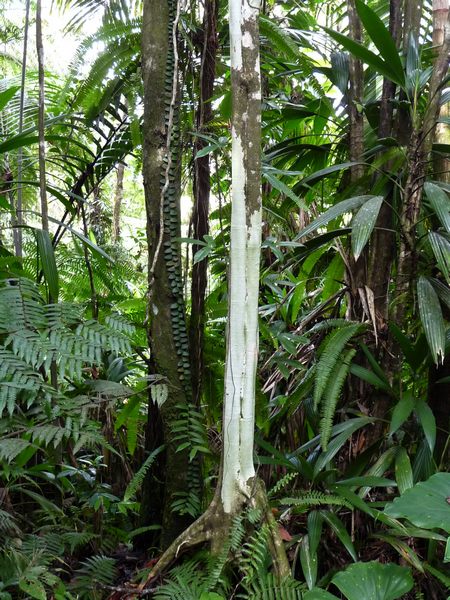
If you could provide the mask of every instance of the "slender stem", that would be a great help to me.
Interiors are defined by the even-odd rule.
[[[23,252],[22,243],[22,230],[21,226],[23,223],[23,195],[22,191],[23,165],[23,150],[20,146],[18,150],[17,185],[16,220],[16,225],[19,227],[14,228],[14,243],[16,256],[21,257]],[[25,95],[26,67],[27,63],[28,38],[29,26],[30,0],[26,0],[24,33],[22,62],[21,79],[20,104],[19,121],[18,133],[21,134],[23,130]]]
[[[45,133],[44,129],[45,117],[45,89],[44,66],[44,53],[42,37],[42,11],[41,0],[37,0],[36,7],[36,45],[38,60],[39,101],[38,120],[39,154],[39,176],[41,209],[41,214],[42,230],[49,231],[48,208],[46,188],[45,153]]]

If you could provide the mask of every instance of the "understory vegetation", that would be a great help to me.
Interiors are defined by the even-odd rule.
[[[302,0],[238,0],[52,0],[0,0],[0,469],[0,600],[32,599],[281,600],[446,600],[450,599],[450,194],[449,87],[450,25],[448,0]],[[240,257],[236,234],[237,187],[247,202],[242,242],[254,262],[261,236],[260,275],[242,261],[243,288],[231,272]],[[259,308],[232,312],[237,302],[251,300],[253,279]],[[226,487],[235,451],[240,460],[230,499]],[[226,404],[231,386],[237,386],[241,405]],[[235,13],[241,20],[239,33],[228,27]],[[237,415],[237,446],[234,441],[230,413]],[[257,216],[262,198],[262,236]],[[241,40],[241,71],[235,39]]]

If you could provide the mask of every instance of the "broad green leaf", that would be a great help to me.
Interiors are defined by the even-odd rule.
[[[373,475],[367,475],[363,476],[357,476],[335,482],[335,486],[344,485],[350,487],[359,487],[363,486],[376,487],[389,487],[396,486],[396,482],[391,479]]]
[[[210,246],[206,246],[201,248],[195,253],[193,261],[193,264],[196,264],[200,262],[206,258],[211,252],[212,248]]]
[[[434,449],[436,437],[436,423],[435,418],[433,412],[428,404],[422,400],[417,400],[415,407],[415,411],[421,424],[429,447],[432,454]]]
[[[314,475],[316,476],[335,456],[347,441],[351,434],[366,424],[374,421],[368,417],[358,417],[360,418],[351,419],[332,428],[332,438],[328,445],[327,450],[320,454],[314,466]],[[320,439],[320,435],[313,439]],[[310,442],[311,446],[315,445]],[[369,422],[365,420],[369,418]]]
[[[348,84],[349,78],[349,60],[347,52],[332,52],[330,58],[332,67],[329,75],[331,79],[339,89],[343,95],[347,93]]]
[[[397,537],[397,536],[381,534],[376,534],[376,538],[384,541],[391,545],[399,554],[402,558],[408,562],[413,568],[422,573],[424,572],[423,564],[419,558],[414,550],[405,542]]]
[[[70,226],[56,219],[49,216],[49,221],[50,221],[59,225],[68,231],[77,238],[85,245],[95,254],[97,254],[111,263],[114,264],[114,260],[102,249],[93,242],[87,237],[80,232],[76,230]]]
[[[429,201],[434,211],[438,217],[441,223],[448,233],[450,233],[450,200],[447,193],[442,188],[435,184],[427,181],[424,185],[424,190]]]
[[[380,54],[384,60],[386,65],[394,72],[398,82],[404,85],[404,73],[402,63],[400,59],[399,53],[394,40],[375,11],[370,8],[367,3],[360,0],[355,0],[356,9],[363,25]]]
[[[314,587],[317,577],[317,570],[318,566],[317,561],[317,554],[311,552],[309,544],[309,539],[308,535],[303,535],[300,551],[300,560],[307,585],[310,590]]]
[[[436,232],[430,232],[428,235],[428,239],[429,241],[436,259],[437,264],[442,273],[448,282],[450,281],[450,242],[443,236]]]
[[[212,145],[212,144],[204,147],[197,152],[195,156],[195,160],[208,155],[212,152],[216,150],[218,147],[217,145]]]
[[[35,232],[36,239],[43,272],[47,283],[50,296],[53,303],[57,303],[59,294],[59,283],[58,272],[53,248],[51,240],[48,232],[41,229],[36,229]]]
[[[26,575],[19,580],[19,588],[24,592],[30,597],[37,600],[46,600],[47,596],[45,588],[39,580],[29,578]]]
[[[303,594],[303,600],[338,600],[338,598],[334,595],[325,590],[319,588],[315,588],[310,590]]]
[[[307,185],[308,187],[312,184],[334,173],[348,169],[355,165],[366,164],[361,162],[345,162],[318,170],[313,173],[302,180],[295,187],[301,187]]]
[[[418,44],[416,36],[410,31],[408,39],[406,62],[406,76],[407,80],[406,85],[408,92],[413,91],[416,85],[417,81],[417,77],[420,67],[420,60]]]
[[[385,385],[390,389],[389,382],[383,370],[377,361],[373,354],[365,344],[360,342],[360,346],[374,372],[380,380],[384,381]]]
[[[444,563],[446,563],[450,562],[450,537],[447,538],[447,539],[444,556]]]
[[[298,240],[324,226],[339,216],[358,208],[374,196],[364,195],[351,198],[338,203],[326,211],[305,228],[296,236],[295,240]]]
[[[409,417],[413,410],[415,405],[414,399],[410,393],[406,392],[399,402],[395,406],[392,414],[389,435],[391,435],[397,431]]]
[[[9,88],[0,93],[0,111],[2,111],[8,103],[14,96],[16,93],[20,88],[20,86],[13,86]]]
[[[413,580],[409,569],[390,563],[384,564],[374,561],[365,563],[362,562],[350,565],[345,571],[337,573],[333,578],[332,581],[346,597],[349,600],[395,600],[400,598],[412,589],[413,585]]]
[[[293,190],[282,181],[273,175],[273,174],[266,171],[263,174],[264,178],[270,183],[272,187],[276,189],[284,195],[292,200],[296,203],[298,207],[304,210],[308,210],[308,208],[304,201],[296,194],[293,191]]]
[[[379,456],[373,465],[366,472],[365,476],[371,476],[380,477],[389,470],[390,470],[392,462],[394,461],[397,451],[397,447],[393,446],[389,448]],[[370,491],[370,487],[365,486],[360,489],[358,495],[363,499]],[[397,484],[393,483],[394,487]]]
[[[450,287],[437,279],[433,278],[430,280],[441,301],[450,309]]]
[[[369,50],[362,44],[353,40],[346,36],[324,26],[324,30],[335,40],[339,43],[355,57],[359,59],[374,69],[378,73],[384,76],[404,88],[404,74],[402,73],[400,78],[397,73],[394,64],[394,68],[376,54]]]
[[[321,514],[325,520],[339,539],[355,562],[358,560],[357,555],[353,543],[349,534],[343,523],[336,514],[330,511],[321,511]]]
[[[352,221],[352,249],[356,261],[358,259],[369,239],[375,225],[383,200],[383,196],[374,196],[364,203],[354,217]]]
[[[450,473],[436,473],[426,481],[418,483],[413,487],[405,491],[401,496],[394,499],[394,501],[386,506],[384,512],[391,517],[400,518],[405,518],[418,527],[427,529],[440,528],[450,534]]]
[[[436,364],[443,361],[445,350],[445,326],[441,308],[438,296],[431,283],[425,277],[421,276],[417,283],[417,290],[419,311],[422,323],[432,356]]]
[[[410,339],[407,337],[395,323],[389,323],[388,326],[391,332],[395,338],[403,353],[406,360],[413,370],[417,370],[421,363],[423,358],[415,352],[414,346]]]
[[[350,372],[357,377],[375,387],[386,391],[392,393],[391,388],[373,372],[359,365],[352,363],[350,367]]]
[[[349,488],[344,486],[335,484],[331,486],[331,490],[349,502],[350,502],[353,507],[375,518],[379,512],[370,507],[368,503],[366,502],[358,495]]]
[[[322,515],[320,511],[312,511],[308,514],[307,523],[309,542],[309,546],[311,554],[314,555],[317,553],[317,549],[319,544],[322,532],[323,519]]]
[[[407,490],[414,486],[413,475],[410,460],[405,448],[401,447],[398,450],[395,461],[395,475],[398,488],[401,495]]]

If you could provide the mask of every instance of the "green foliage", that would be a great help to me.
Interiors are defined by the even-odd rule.
[[[111,586],[115,580],[116,572],[115,560],[111,558],[101,555],[95,555],[83,561],[80,567],[75,572],[74,580],[72,585],[74,589],[81,598],[101,598],[103,595],[102,590],[104,586]]]
[[[408,489],[399,497],[395,498],[393,503],[387,505],[385,509],[386,514],[393,517],[401,517],[406,518],[418,527],[426,528],[441,528],[450,534],[450,505],[448,501],[450,478],[450,473],[436,473],[431,478],[424,482],[420,482]]]
[[[358,563],[349,566],[346,570],[339,573],[333,577],[333,582],[345,596],[349,600],[357,600],[363,597],[369,600],[394,600],[402,597],[413,588],[413,581],[409,570],[394,564],[381,564],[375,561],[367,563]]]

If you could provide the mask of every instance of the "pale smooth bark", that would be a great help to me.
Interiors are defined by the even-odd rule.
[[[261,139],[261,87],[259,61],[259,37],[258,26],[259,2],[246,0],[230,0],[230,45],[233,107],[232,126],[232,206],[229,297],[229,314],[226,361],[223,421],[223,476],[221,490],[221,498],[225,513],[232,513],[242,502],[242,498],[251,496],[251,481],[255,474],[253,460],[255,383],[258,349],[258,304],[261,231],[261,191],[260,187],[261,167],[260,151]]]

